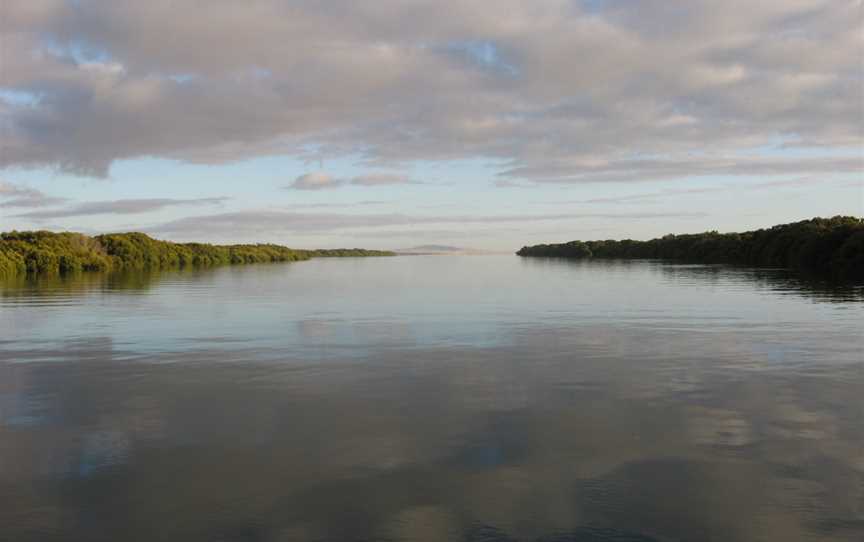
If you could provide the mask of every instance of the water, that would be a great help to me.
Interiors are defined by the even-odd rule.
[[[798,280],[782,272],[641,262],[567,262],[498,256],[337,259],[197,271],[16,281],[0,284],[0,539],[14,541],[584,541],[861,541],[864,535],[864,297],[862,288],[838,288]]]

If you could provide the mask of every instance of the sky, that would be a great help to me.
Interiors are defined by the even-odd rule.
[[[864,7],[861,0],[505,0],[485,1],[455,0],[147,0],[5,0],[0,3],[0,230],[50,229],[86,232],[142,231],[161,239],[216,242],[273,242],[301,248],[334,247],[400,248],[433,243],[508,252],[527,244],[578,239],[649,238],[669,233],[745,230],[819,216],[864,215]]]

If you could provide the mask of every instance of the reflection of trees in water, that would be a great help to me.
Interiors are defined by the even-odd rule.
[[[860,540],[864,498],[861,367],[839,367],[815,376],[796,371],[754,371],[727,363],[747,355],[748,345],[717,334],[680,340],[676,353],[634,331],[601,325],[523,332],[509,348],[380,351],[366,363],[217,363],[228,355],[217,351],[189,354],[185,363],[154,365],[117,362],[113,345],[96,341],[76,363],[3,366],[3,396],[26,396],[28,426],[0,423],[0,524],[14,526],[14,540],[395,540],[542,541],[761,540]],[[685,387],[671,379],[681,369],[692,378]],[[254,360],[254,350],[238,357]],[[31,490],[36,479],[44,490]]]
[[[817,301],[832,302],[853,302],[864,301],[864,284],[828,280],[823,277],[786,269],[758,268],[725,264],[680,264],[659,260],[624,260],[606,259],[576,260],[561,258],[527,258],[522,260],[522,265],[538,266],[568,267],[587,271],[615,271],[620,272],[649,270],[653,274],[662,276],[665,280],[688,284],[734,285],[751,286],[784,294],[810,298]]]
[[[832,281],[816,276],[780,269],[766,269],[739,267],[720,265],[660,265],[660,270],[668,280],[697,282],[742,284],[787,295],[794,295],[826,302],[851,302],[864,300],[864,285]]]
[[[133,292],[146,291],[166,281],[178,280],[191,281],[208,278],[220,269],[206,268],[201,269],[189,268],[169,270],[138,270],[107,272],[85,272],[61,275],[48,275],[20,276],[0,279],[0,298],[41,298],[64,297],[72,295],[83,295],[99,291]]]
[[[778,293],[805,297],[824,302],[864,302],[864,285],[831,281],[822,278],[788,270],[744,267],[729,265],[676,264],[655,260],[572,260],[556,258],[527,258],[520,261],[521,265],[568,267],[576,269],[626,272],[628,270],[643,272],[647,269],[651,274],[660,275],[665,280],[684,284],[748,285]],[[93,272],[63,275],[21,276],[0,279],[0,297],[55,297],[84,294],[97,291],[146,291],[164,282],[177,280],[190,281],[211,278],[217,273],[236,275],[269,272],[284,273],[284,266],[266,266],[259,268],[192,268],[168,270],[134,270],[103,273]]]
[[[15,541],[287,540],[647,541],[656,540],[861,540],[864,517],[864,382],[859,351],[844,329],[831,336],[827,321],[810,328],[750,330],[733,321],[714,326],[648,321],[635,326],[586,322],[509,329],[507,347],[425,348],[416,346],[414,326],[318,319],[297,323],[302,341],[329,343],[344,335],[357,356],[343,360],[335,348],[313,364],[283,344],[275,362],[273,349],[222,349],[207,338],[208,350],[133,355],[109,337],[50,344],[51,351],[0,353],[0,524]],[[670,282],[751,286],[832,301],[860,300],[860,292],[804,285],[780,272],[713,266],[684,266],[650,262],[548,262],[533,259],[525,265],[569,265],[655,273]],[[7,287],[2,295],[72,295],[94,291],[136,292],[173,280],[208,280],[214,271],[85,276]],[[218,271],[244,277],[285,271],[264,267]]]

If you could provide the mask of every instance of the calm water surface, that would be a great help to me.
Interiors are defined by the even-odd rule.
[[[341,259],[175,273],[102,276],[0,283],[0,539],[12,541],[584,541],[859,541],[864,539],[864,292],[859,288],[835,288],[800,281],[781,272],[640,262],[565,262],[498,256]]]

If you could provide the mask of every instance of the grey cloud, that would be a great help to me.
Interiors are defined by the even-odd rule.
[[[149,155],[212,164],[268,154],[304,155],[312,144],[328,156],[354,157],[383,167],[415,161],[485,158],[509,163],[510,176],[529,180],[616,181],[682,177],[726,170],[712,163],[781,142],[813,151],[858,147],[862,140],[862,23],[859,0],[727,0],[655,0],[591,3],[589,9],[565,0],[500,0],[492,11],[458,0],[285,2],[264,0],[241,6],[233,2],[177,3],[38,0],[6,3],[0,27],[4,37],[4,61],[0,85],[28,99],[0,98],[0,113],[4,127],[0,166],[53,167],[76,174],[106,176],[113,161]],[[759,175],[761,167],[748,161],[732,171]],[[635,156],[663,156],[667,167],[631,158]],[[712,155],[694,158],[690,153],[707,149]]]
[[[558,205],[565,204],[569,205],[576,204],[621,204],[658,202],[669,197],[685,195],[713,193],[731,193],[742,190],[749,191],[788,187],[804,187],[821,185],[831,183],[841,186],[861,186],[860,182],[856,183],[839,182],[811,177],[799,178],[743,184],[724,184],[716,186],[685,188],[669,188],[651,192],[593,198],[581,200],[562,200],[539,203]]]
[[[318,190],[335,188],[344,185],[345,181],[337,179],[326,173],[322,172],[313,172],[298,176],[288,188],[300,190]]]
[[[700,212],[662,213],[641,212],[619,213],[573,212],[569,213],[468,216],[463,215],[445,216],[422,215],[414,216],[399,213],[379,214],[304,213],[268,210],[249,210],[183,218],[149,228],[153,232],[163,234],[177,234],[185,236],[206,235],[222,235],[236,238],[251,237],[265,233],[303,233],[389,226],[406,226],[428,224],[493,224],[592,219],[636,220],[701,218],[708,215]]]
[[[580,200],[565,200],[536,202],[542,204],[554,205],[593,204],[633,204],[658,203],[672,197],[699,194],[724,193],[729,194],[741,191],[753,191],[791,187],[802,188],[821,186],[829,184],[839,187],[862,186],[861,181],[851,182],[834,179],[806,177],[771,181],[732,184],[726,183],[716,186],[685,188],[670,188],[650,192],[592,198]]]
[[[38,190],[24,186],[3,181],[0,181],[0,208],[35,208],[56,205],[63,203],[68,200],[64,198],[50,196]]]
[[[566,160],[505,170],[499,175],[530,180],[535,183],[579,183],[651,181],[714,175],[738,176],[753,175],[772,175],[858,173],[864,170],[864,157],[796,158],[765,158],[756,156],[736,157],[689,157],[677,160],[659,159],[633,159],[607,162],[603,160]]]
[[[494,228],[494,232],[481,229],[469,231],[465,229],[428,229],[408,228],[402,227],[398,229],[385,229],[367,230],[359,233],[353,232],[346,232],[339,234],[341,237],[369,239],[400,239],[404,238],[413,240],[424,239],[459,238],[474,239],[482,237],[490,237],[497,236],[500,232],[500,228]]]
[[[187,206],[210,205],[224,202],[228,199],[220,196],[211,198],[185,199],[156,198],[146,199],[127,199],[107,201],[87,202],[64,208],[41,211],[35,211],[14,215],[18,217],[36,219],[47,219],[110,214],[118,215],[137,214],[160,210],[164,208],[175,206]]]
[[[409,176],[400,174],[384,173],[380,172],[357,176],[351,179],[351,184],[363,186],[375,186],[390,185],[409,184],[413,182]]]
[[[298,176],[287,188],[301,190],[319,190],[332,189],[350,185],[369,187],[405,184],[410,184],[414,182],[407,175],[378,172],[361,175],[348,179],[339,179],[325,172],[311,172]]]
[[[304,208],[308,209],[319,208],[346,208],[360,206],[373,206],[393,203],[392,201],[384,200],[363,200],[361,201],[342,203],[327,203],[323,202],[313,203],[298,203],[290,204],[287,208]]]
[[[693,194],[712,193],[729,189],[725,187],[706,187],[704,188],[682,189],[671,189],[647,193],[595,198],[570,202],[568,203],[605,204],[632,203],[643,203],[647,201],[652,201],[665,196],[670,196],[688,194]]]
[[[503,179],[499,179],[494,182],[494,186],[501,188],[525,188],[531,186],[525,184],[509,180]]]

